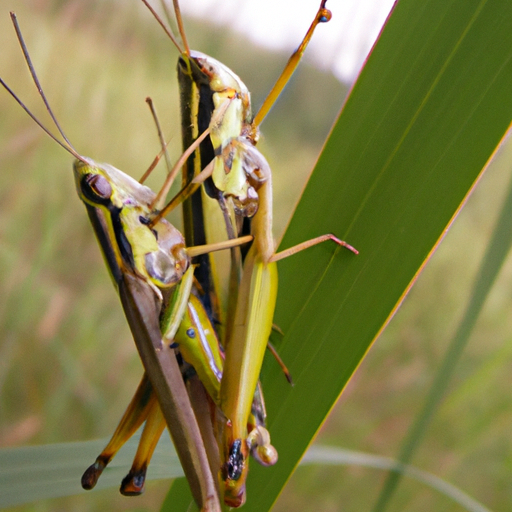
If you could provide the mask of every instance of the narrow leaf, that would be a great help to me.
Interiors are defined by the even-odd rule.
[[[512,5],[496,0],[459,2],[403,0],[398,3],[350,95],[299,204],[282,244],[283,248],[322,233],[333,232],[359,249],[359,257],[324,244],[280,263],[280,290],[275,321],[286,334],[279,351],[292,373],[296,386],[290,390],[276,367],[270,362],[262,379],[268,403],[269,427],[281,458],[274,468],[251,468],[247,510],[268,510],[368,349],[391,318],[418,273],[456,215],[509,126],[512,116]]]

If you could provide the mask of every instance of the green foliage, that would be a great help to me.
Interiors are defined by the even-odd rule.
[[[280,292],[275,322],[287,333],[279,349],[296,382],[294,389],[285,388],[277,368],[269,368],[262,380],[268,401],[269,427],[280,453],[280,463],[269,470],[257,468],[250,492],[255,495],[246,510],[266,510],[272,503],[367,350],[389,320],[426,259],[446,229],[512,120],[512,98],[509,87],[512,82],[512,6],[504,6],[502,2],[467,2],[462,6],[434,0],[427,2],[404,0],[397,6],[347,102],[302,197],[282,244],[286,247],[320,233],[333,232],[360,249],[358,258],[340,249],[333,253],[323,245],[285,261],[280,268]]]

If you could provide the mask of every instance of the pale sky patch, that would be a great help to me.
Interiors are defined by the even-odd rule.
[[[310,24],[319,6],[319,0],[189,0],[180,2],[183,12],[198,18],[208,19],[219,25],[228,25],[235,31],[243,33],[258,45],[273,49],[283,49],[291,51],[298,45]],[[350,82],[354,80],[374,42],[395,0],[328,0],[327,7],[333,12],[333,18],[329,23],[319,26],[308,49],[308,58],[318,63],[319,67],[330,69],[341,81]]]

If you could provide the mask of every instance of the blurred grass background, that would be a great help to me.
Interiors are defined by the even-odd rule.
[[[5,92],[0,95],[0,296],[0,446],[12,446],[82,440],[110,435],[140,378],[141,368],[117,298],[80,202],[76,198],[71,171],[72,158],[46,137]],[[144,98],[153,97],[175,156],[180,152],[178,97],[175,78],[176,52],[139,2],[30,0],[0,1],[0,74],[42,119],[45,113],[22,59],[7,11],[15,9],[44,90],[63,128],[79,152],[100,161],[106,161],[139,177],[158,151],[158,141]],[[512,148],[503,148],[399,311],[352,380],[323,429],[318,442],[394,457],[419,408],[458,322],[508,184]],[[509,292],[512,269],[510,261],[504,267],[483,312],[442,405],[413,464],[461,487],[493,510],[507,510],[512,500],[510,427],[512,423],[509,370],[512,357]],[[263,127],[262,149],[275,171],[277,237],[281,233],[342,101],[345,85],[305,64]],[[299,468],[274,509],[370,511],[386,474],[353,466],[339,469],[316,467]],[[239,73],[253,93],[254,104],[259,105],[287,58],[287,54],[272,56],[220,28],[187,22],[192,46],[213,55]],[[121,498],[115,489],[26,506],[22,510],[157,510],[168,487],[168,482],[150,483],[143,498]],[[390,510],[459,510],[444,497],[410,480],[403,480]]]

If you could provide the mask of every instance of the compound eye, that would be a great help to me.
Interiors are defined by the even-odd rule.
[[[112,188],[110,184],[107,179],[102,176],[98,174],[86,174],[82,181],[82,189],[85,195],[89,196],[91,200],[92,199],[109,200],[112,194]]]

